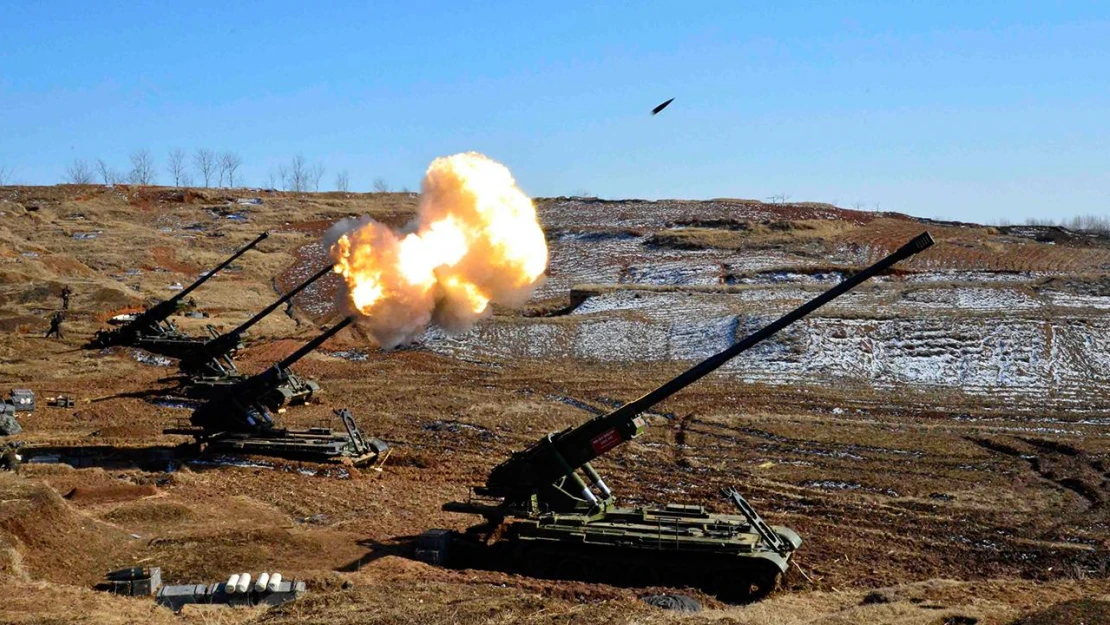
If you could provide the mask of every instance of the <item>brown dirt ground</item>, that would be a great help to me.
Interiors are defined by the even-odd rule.
[[[337,218],[366,212],[400,225],[417,201],[408,195],[263,193],[263,206],[226,206],[236,191],[65,187],[0,188],[0,322],[0,389],[29,384],[42,398],[60,392],[80,398],[75,409],[41,408],[24,420],[26,444],[99,455],[88,467],[33,463],[19,476],[0,473],[0,623],[508,623],[947,623],[1003,624],[1055,603],[1110,595],[1107,573],[1107,439],[1093,435],[1077,446],[1060,446],[1049,435],[1018,438],[952,415],[985,412],[989,399],[878,393],[868,388],[773,388],[707,379],[661,406],[645,437],[619,448],[597,464],[624,503],[698,502],[725,512],[718,488],[736,484],[772,522],[793,527],[806,539],[797,561],[809,578],[794,573],[773,597],[750,607],[727,606],[694,592],[708,608],[695,616],[666,613],[637,600],[644,590],[535,579],[490,571],[442,569],[397,556],[394,544],[432,527],[465,528],[473,519],[440,511],[442,503],[463,498],[494,464],[547,432],[580,422],[588,415],[549,397],[570,396],[593,404],[634,398],[681,369],[679,363],[611,367],[576,361],[471,363],[417,349],[381,354],[353,330],[339,334],[324,349],[368,348],[368,360],[355,362],[317,353],[300,362],[296,370],[325,384],[323,401],[281,415],[288,425],[327,423],[334,407],[349,406],[367,432],[387,440],[396,449],[382,471],[351,470],[349,479],[304,463],[280,462],[261,468],[185,465],[172,472],[136,468],[133,458],[183,441],[160,432],[189,413],[144,401],[148,388],[169,388],[172,369],[140,364],[124,348],[91,353],[80,348],[109,310],[170,295],[168,284],[187,282],[266,228],[272,237],[195,293],[211,320],[180,319],[180,326],[198,335],[207,323],[229,328],[268,303],[300,257],[297,252]],[[143,599],[111,597],[88,589],[106,570],[138,563],[162,565],[166,582],[212,582],[234,571],[271,569],[308,581],[313,591],[301,601],[269,611],[187,610],[179,618]],[[972,227],[930,227],[939,241],[932,261],[952,267],[1004,270],[1054,267],[1081,273],[1106,261],[1104,248],[1061,249],[1030,258],[1019,241]],[[239,360],[244,371],[258,371],[311,337],[316,327],[275,313],[261,325]],[[887,249],[922,230],[909,218],[857,218],[816,235]],[[68,282],[77,292],[64,341],[42,340],[43,320],[58,304],[57,291]],[[211,215],[216,208],[246,211],[246,222]],[[775,245],[790,245],[789,233],[774,230]],[[435,428],[439,421],[458,421],[472,428]],[[98,232],[96,239],[74,239],[73,233]]]

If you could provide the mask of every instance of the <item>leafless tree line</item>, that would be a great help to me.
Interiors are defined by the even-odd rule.
[[[137,185],[148,185],[155,184],[157,178],[155,162],[151,152],[145,148],[133,152],[130,156],[131,169],[125,175],[112,168],[103,159],[98,159],[95,164],[91,165],[83,159],[76,159],[67,166],[65,173],[65,181],[72,184],[93,184],[99,181],[104,184],[117,184],[125,181]]]
[[[1106,234],[1110,233],[1110,217],[1091,214],[1078,215],[1058,220],[1050,218],[1027,218],[1024,225],[1058,227],[1066,228],[1071,230],[1101,233]],[[996,221],[994,225],[1005,227],[1015,225],[1009,220],[1004,218]]]
[[[238,179],[238,171],[242,164],[242,158],[235,151],[226,151],[220,154],[208,149],[199,149],[189,158],[184,150],[177,148],[169,152],[166,167],[175,188],[193,186],[193,178],[189,168],[190,159],[200,180],[209,188],[214,181],[218,187],[233,187]],[[108,185],[126,182],[137,185],[152,185],[158,182],[157,166],[150,150],[143,148],[132,153],[129,158],[131,167],[125,175],[99,158],[92,167],[83,159],[75,159],[65,170],[65,181],[74,184],[91,184],[98,182]]]
[[[868,211],[867,205],[863,200],[858,200],[851,203],[851,208],[858,211]],[[882,212],[881,206],[881,202],[873,202],[870,209],[875,213]],[[835,206],[839,206],[838,200],[831,203]]]
[[[168,152],[165,168],[174,187],[202,186],[231,187],[242,183],[239,170],[243,162],[239,154],[233,151],[218,152],[205,148],[196,149],[191,155],[179,147]],[[73,184],[117,184],[126,182],[137,185],[152,185],[157,183],[158,176],[154,158],[149,150],[144,148],[130,154],[130,170],[124,174],[100,159],[91,165],[83,159],[76,159],[65,169],[64,181]],[[310,163],[302,154],[297,154],[288,163],[279,165],[269,173],[269,188],[297,192],[318,192],[326,170],[321,162]],[[346,169],[335,174],[335,189],[342,192],[350,192],[350,177]],[[379,177],[373,181],[373,192],[386,193],[392,191],[387,182]],[[0,185],[10,178],[11,170],[0,167]]]

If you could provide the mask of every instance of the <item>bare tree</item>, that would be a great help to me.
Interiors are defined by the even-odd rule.
[[[210,186],[212,176],[216,170],[216,158],[213,151],[206,149],[197,149],[194,154],[193,159],[194,165],[204,182],[206,188]]]
[[[84,159],[76,159],[66,168],[66,181],[72,184],[92,184],[94,181],[94,175],[92,170]]]
[[[337,173],[335,183],[336,190],[342,192],[349,192],[349,178],[347,170],[344,170]]]
[[[104,185],[110,185],[117,184],[120,180],[119,174],[114,170],[102,159],[98,159],[96,165],[96,171]]]
[[[230,151],[225,151],[220,158],[221,179],[226,172],[229,187],[234,187],[235,173],[242,163],[242,159],[236,152]]]
[[[12,176],[12,170],[6,166],[0,164],[0,186],[6,185],[10,183]]]
[[[142,185],[151,185],[155,183],[157,177],[154,160],[149,149],[143,148],[131,154],[130,158],[132,166],[129,176],[129,180],[131,184]]]
[[[325,172],[325,167],[320,163],[318,162],[312,166],[309,171],[309,177],[313,185],[314,192],[318,192],[320,182]]]
[[[302,192],[307,191],[309,180],[309,169],[303,155],[298,154],[292,160],[288,172],[288,189],[297,192]]]
[[[856,211],[864,210],[865,206],[864,202],[860,200],[856,200],[852,205],[853,209],[858,210]]]
[[[390,188],[387,182],[381,177],[376,177],[373,183],[373,191],[380,193],[386,193],[390,192]]]
[[[168,168],[174,183],[174,187],[180,187],[186,184],[185,179],[187,175],[186,154],[182,149],[178,148],[170,151],[168,162]]]

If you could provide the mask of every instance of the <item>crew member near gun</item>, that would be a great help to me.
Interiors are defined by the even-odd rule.
[[[18,474],[22,460],[22,457],[17,452],[17,448],[15,444],[10,444],[5,447],[0,455],[0,470],[7,470],[12,472]]]
[[[61,327],[64,320],[64,312],[58,311],[51,316],[50,323],[50,327],[46,333],[44,338],[50,338],[51,336],[55,336],[60,339],[64,339],[64,335]]]

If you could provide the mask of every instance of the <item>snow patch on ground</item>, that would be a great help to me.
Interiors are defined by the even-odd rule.
[[[885,292],[851,294],[788,328],[722,367],[722,373],[746,380],[778,384],[861,382],[893,390],[905,386],[957,389],[974,394],[1050,399],[1079,406],[1107,396],[1105,389],[1110,387],[1110,318],[1077,317],[1045,320],[1009,314],[1015,310],[1037,310],[1041,302],[1017,290],[989,288],[945,289],[902,304],[919,311],[887,318],[858,315],[861,310],[877,310],[875,303],[891,296]],[[494,318],[457,337],[429,331],[423,345],[436,352],[470,358],[573,358],[606,363],[634,363],[640,361],[698,361],[717,352],[777,318],[796,304],[775,299],[770,307],[736,293],[707,295],[681,292],[617,291],[590,298],[572,315],[550,319]],[[770,290],[802,300],[813,294],[778,286]],[[840,316],[853,313],[861,319]]]
[[[1110,310],[1110,297],[1060,293],[1061,292],[1050,292],[1043,294],[1052,305],[1063,307],[1078,308],[1090,308],[1102,310]]]
[[[979,287],[966,287],[960,286],[946,289],[934,288],[905,292],[903,299],[923,308],[964,310],[1025,310],[1039,308],[1044,304],[1038,299],[1014,289]]]
[[[906,281],[912,283],[919,282],[923,283],[944,282],[993,283],[997,282],[1010,283],[1023,283],[1047,276],[1049,274],[1034,272],[996,272],[974,271],[935,271],[906,275]]]

